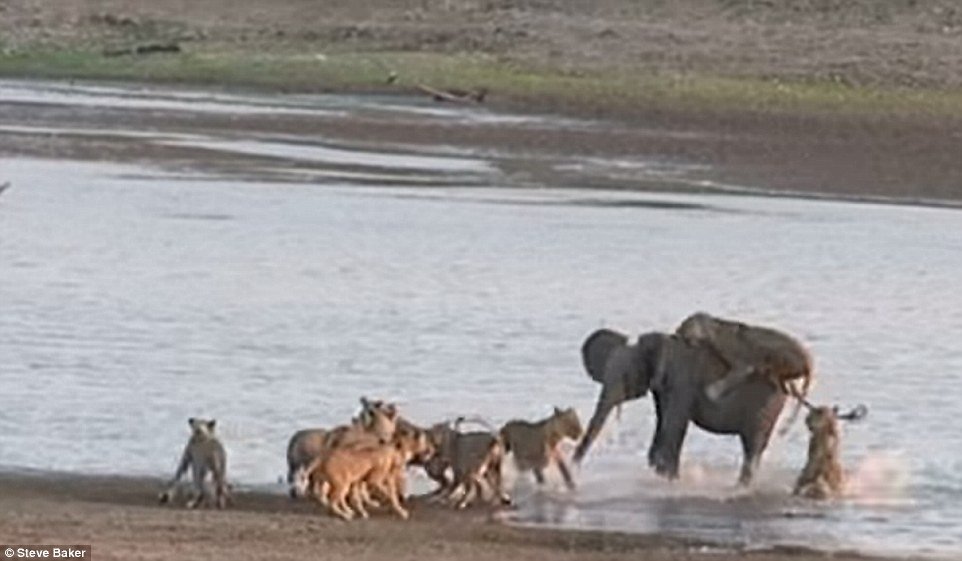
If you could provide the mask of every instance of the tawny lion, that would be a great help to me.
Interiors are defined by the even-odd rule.
[[[583,435],[583,428],[576,411],[572,408],[562,409],[555,407],[552,416],[537,422],[530,422],[522,420],[512,420],[505,424],[500,433],[506,452],[513,454],[515,464],[519,471],[532,471],[538,484],[544,484],[544,470],[550,465],[555,464],[569,489],[574,489],[575,485],[569,469],[561,453],[560,444],[565,437],[577,441]]]
[[[676,334],[691,343],[702,343],[713,349],[729,366],[728,375],[707,387],[706,394],[715,401],[753,374],[767,378],[774,385],[788,395],[805,398],[813,381],[813,368],[811,356],[802,344],[789,335],[777,330],[719,318],[703,312],[698,312],[686,318],[676,330]],[[802,387],[797,389],[791,382],[800,378]]]
[[[177,484],[190,467],[192,473],[196,496],[186,504],[188,508],[193,508],[202,503],[208,503],[211,497],[207,489],[206,480],[209,474],[213,480],[217,508],[224,508],[229,500],[229,486],[226,480],[226,451],[214,432],[216,420],[191,418],[187,420],[191,430],[191,435],[183,452],[175,474],[169,483],[167,489],[159,495],[159,502],[164,503],[171,501]]]
[[[709,399],[717,400],[753,375],[766,379],[785,394],[795,397],[799,401],[781,431],[782,435],[793,425],[814,382],[814,368],[811,355],[801,342],[787,334],[774,329],[719,318],[703,312],[697,312],[684,320],[676,330],[676,334],[690,343],[703,344],[712,349],[729,367],[726,375],[708,385],[705,391]]]
[[[388,442],[393,437],[398,421],[396,406],[379,401],[374,402],[362,397],[361,402],[362,410],[356,419],[349,425],[340,426],[329,430],[320,428],[300,430],[293,435],[289,442],[287,450],[288,471],[287,480],[290,487],[290,497],[295,498],[303,494],[306,486],[306,475],[312,464],[328,451],[339,446],[360,443],[369,443]]]
[[[857,420],[863,418],[867,411],[863,405],[847,414],[841,416],[835,407],[811,407],[805,421],[811,435],[809,443],[807,462],[798,478],[793,491],[794,495],[820,500],[839,497],[845,492],[846,478],[840,459],[840,427],[839,420]]]
[[[309,474],[310,486],[318,500],[327,505],[332,513],[346,520],[351,520],[356,514],[365,518],[369,515],[364,504],[370,500],[365,495],[368,489],[374,490],[386,500],[397,515],[406,520],[410,513],[401,505],[404,483],[404,469],[413,456],[430,454],[431,446],[425,434],[405,430],[397,433],[390,443],[373,445],[360,443],[334,448],[313,466]]]
[[[453,427],[448,423],[439,423],[431,427],[428,431],[432,440],[437,446],[436,454],[426,468],[429,474],[439,474],[431,477],[443,485],[436,493],[453,502],[457,508],[462,509],[470,505],[478,497],[484,497],[486,488],[490,492],[491,500],[506,505],[511,503],[511,499],[503,489],[502,468],[504,453],[504,445],[497,433],[481,431],[463,432],[458,431],[460,422],[464,419],[459,419]],[[450,469],[453,479],[447,480],[445,473]]]

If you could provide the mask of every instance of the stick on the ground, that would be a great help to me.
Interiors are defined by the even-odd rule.
[[[106,57],[113,57],[131,55],[144,55],[158,53],[179,53],[183,51],[178,43],[149,43],[127,48],[112,50],[105,50],[102,54]]]
[[[451,90],[447,91],[434,88],[424,84],[417,84],[419,90],[433,97],[434,101],[442,101],[462,103],[478,103],[482,102],[487,92],[483,89],[479,89],[473,92],[467,92],[456,90]]]
[[[11,182],[6,182],[2,184],[0,184],[0,195],[2,195],[4,191],[5,191],[11,186]]]

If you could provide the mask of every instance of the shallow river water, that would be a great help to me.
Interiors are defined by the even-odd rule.
[[[253,180],[238,182],[202,172],[176,173],[149,164],[18,158],[0,159],[0,180],[14,185],[0,200],[0,465],[12,468],[166,476],[173,470],[191,415],[216,417],[230,454],[230,475],[242,485],[281,489],[286,439],[298,428],[342,423],[356,411],[359,395],[394,399],[413,420],[426,423],[469,413],[497,422],[548,415],[552,405],[575,406],[586,421],[599,389],[582,372],[578,350],[585,335],[602,325],[631,331],[670,330],[690,311],[705,310],[789,329],[812,347],[819,376],[814,401],[870,407],[868,419],[845,427],[842,452],[853,479],[852,498],[823,506],[789,499],[788,491],[803,462],[807,436],[799,423],[787,437],[774,439],[755,490],[733,488],[740,456],[738,441],[691,430],[685,446],[681,481],[669,483],[652,476],[644,462],[654,418],[650,399],[629,403],[576,473],[581,487],[571,495],[554,479],[541,492],[525,479],[516,481],[520,508],[509,517],[523,523],[669,533],[758,547],[781,544],[955,557],[962,554],[962,439],[957,416],[962,388],[962,310],[958,280],[962,271],[962,214],[954,210],[717,195],[617,194],[586,190],[492,189],[476,185],[499,175],[496,161],[440,151],[435,155],[374,155],[365,189],[334,180],[306,185]],[[429,174],[471,178],[442,190],[381,185],[376,173],[413,169]],[[239,153],[266,154],[262,140],[165,138],[159,140]],[[196,100],[186,95],[161,109],[179,112]],[[322,149],[304,158],[348,158]],[[363,167],[366,151],[353,151],[349,160]]]

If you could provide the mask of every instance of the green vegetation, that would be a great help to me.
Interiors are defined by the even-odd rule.
[[[73,50],[40,50],[0,55],[0,75],[11,77],[130,80],[264,88],[292,91],[361,91],[372,92],[411,91],[419,82],[438,88],[487,88],[500,99],[529,104],[537,108],[556,109],[563,106],[584,111],[629,111],[634,107],[686,110],[848,114],[863,115],[903,115],[962,116],[962,91],[855,87],[833,82],[791,82],[753,78],[629,74],[614,69],[574,71],[529,65],[482,55],[397,52],[343,53],[248,52],[230,48],[160,55],[107,57],[97,52]],[[386,77],[396,71],[398,82],[389,85]]]

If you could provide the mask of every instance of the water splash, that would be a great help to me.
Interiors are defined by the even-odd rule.
[[[902,504],[909,500],[908,491],[910,483],[910,469],[905,459],[899,452],[891,451],[878,451],[870,453],[860,460],[854,470],[850,473],[846,495],[854,502],[865,505],[879,505]]]

